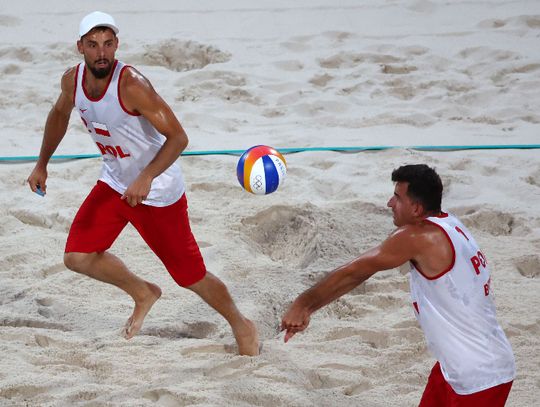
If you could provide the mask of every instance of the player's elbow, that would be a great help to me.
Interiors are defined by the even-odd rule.
[[[180,146],[181,152],[185,150],[187,147],[189,143],[189,140],[185,132],[182,132],[182,134],[179,141],[180,142]]]
[[[188,145],[189,140],[185,132],[181,131],[172,135],[167,136],[167,143],[174,148],[174,149],[177,153],[179,155],[183,152]]]

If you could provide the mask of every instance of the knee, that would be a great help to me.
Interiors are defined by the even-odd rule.
[[[89,261],[91,254],[85,253],[70,252],[68,253],[64,253],[64,265],[69,269],[76,272],[84,273],[85,268]]]

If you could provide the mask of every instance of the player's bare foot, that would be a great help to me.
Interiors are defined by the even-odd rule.
[[[146,282],[148,289],[148,293],[144,296],[142,300],[135,301],[135,306],[132,314],[127,321],[122,333],[125,339],[130,339],[138,333],[142,327],[144,319],[147,314],[153,305],[161,296],[161,289],[156,285],[152,283]]]
[[[249,356],[256,356],[260,354],[258,332],[256,327],[254,323],[248,319],[245,319],[245,324],[237,329],[234,333],[238,346],[239,354]]]

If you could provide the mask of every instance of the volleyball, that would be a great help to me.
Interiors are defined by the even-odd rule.
[[[237,177],[240,184],[246,191],[258,195],[265,195],[276,191],[280,184],[282,184],[286,176],[287,169],[285,160],[281,153],[271,147],[263,145],[258,145],[250,148],[243,153],[238,162],[237,167]]]

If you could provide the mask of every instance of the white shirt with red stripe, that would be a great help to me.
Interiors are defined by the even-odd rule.
[[[92,98],[85,90],[83,86],[86,74],[85,66],[82,62],[77,68],[74,101],[81,118],[103,156],[103,162],[100,180],[106,183],[121,195],[156,155],[165,141],[165,137],[156,130],[142,115],[130,112],[123,105],[119,89],[119,84],[123,73],[128,66],[119,61],[115,61],[111,78],[104,93],[98,98]],[[150,192],[144,204],[157,207],[167,206],[177,201],[183,194],[185,190],[185,185],[180,167],[175,163],[153,180]]]
[[[416,316],[425,335],[428,348],[440,363],[443,375],[456,393],[464,395],[478,392],[513,380],[515,375],[515,363],[511,346],[497,320],[495,308],[490,290],[490,274],[486,259],[468,229],[453,215],[444,214],[438,217],[428,217],[428,221],[438,226],[445,233],[454,252],[454,259],[449,269],[434,277],[427,277],[418,268],[411,264],[410,282],[411,294]]]

